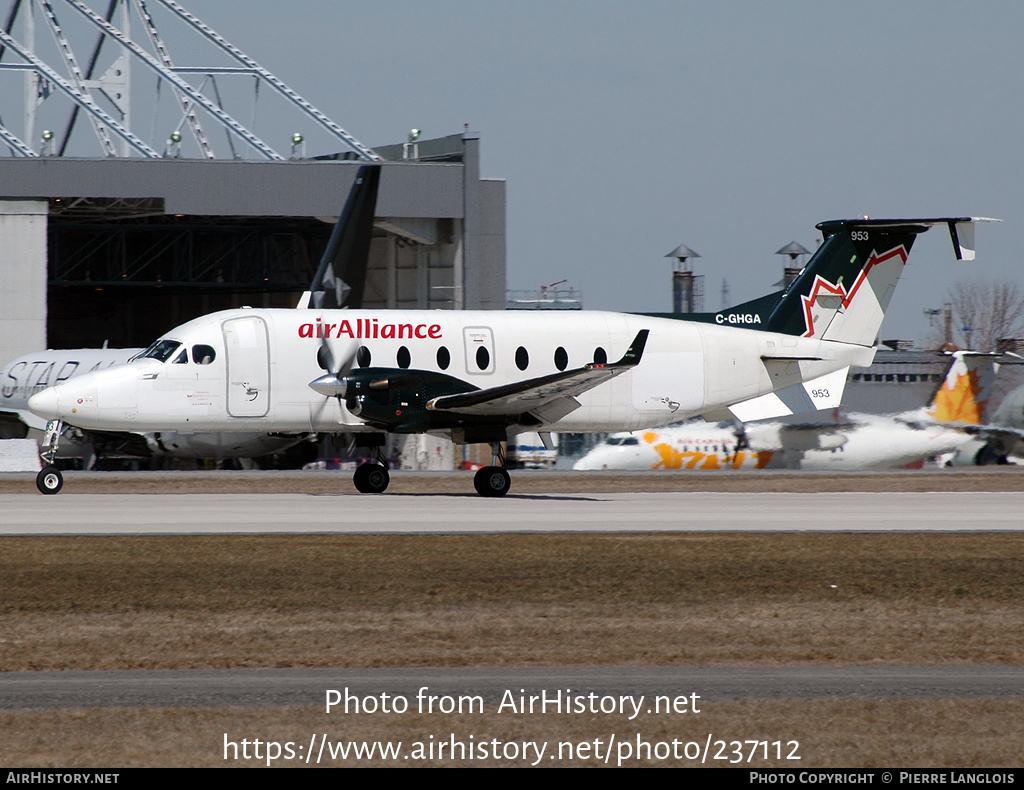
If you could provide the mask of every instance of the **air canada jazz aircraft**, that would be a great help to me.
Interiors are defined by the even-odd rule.
[[[211,458],[250,458],[284,450],[310,436],[309,432],[281,433],[259,429],[246,431],[214,431],[176,430],[173,424],[160,431],[140,430],[128,420],[117,428],[84,430],[67,422],[58,438],[46,432],[46,422],[30,412],[27,403],[31,396],[49,386],[70,382],[85,374],[125,364],[147,350],[142,348],[126,349],[92,349],[47,350],[21,356],[0,369],[0,437],[36,439],[48,447],[56,443],[43,459],[51,466],[61,446],[60,458],[86,458],[99,454],[135,457]],[[360,306],[362,301],[380,177],[380,165],[361,166],[317,268],[310,291],[303,295],[299,307],[306,308],[312,295],[319,306],[342,309]],[[196,345],[191,350],[191,362],[181,353],[170,364],[201,365],[213,363],[217,352],[212,346]],[[49,476],[36,481],[43,489],[44,479],[59,480],[51,471]]]
[[[1024,386],[1010,392],[995,411],[984,435],[974,442],[962,448],[949,463],[956,466],[973,465],[1006,464],[1011,463],[1009,456],[1020,456],[1024,451]]]
[[[697,320],[604,312],[546,314],[494,311],[232,310],[201,317],[168,332],[129,365],[88,374],[35,394],[28,403],[31,411],[59,425],[65,422],[87,429],[204,431],[347,432],[376,449],[377,462],[358,467],[353,481],[361,492],[383,492],[390,481],[380,450],[387,433],[437,433],[461,443],[490,443],[494,460],[476,474],[475,487],[483,496],[502,496],[511,486],[500,445],[517,432],[634,430],[662,426],[694,415],[717,420],[753,403],[759,412],[791,402],[795,390],[818,409],[839,405],[832,382],[844,380],[848,366],[868,366],[874,357],[873,341],[916,236],[937,224],[948,226],[958,258],[973,258],[973,218],[831,220],[818,225],[825,240],[789,289]],[[42,469],[40,489],[60,488],[56,470]],[[211,365],[194,364],[196,346],[215,351]]]
[[[747,425],[691,423],[654,430],[614,434],[574,464],[575,470],[699,470],[780,468],[814,470],[883,469],[902,467],[960,449],[982,430],[1000,355],[955,352],[946,375],[927,407],[899,415],[851,414],[845,422],[819,422],[811,424],[753,423]]]

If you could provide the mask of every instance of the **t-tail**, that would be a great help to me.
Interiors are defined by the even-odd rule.
[[[356,309],[362,306],[363,295],[375,214],[381,165],[363,165],[359,169],[339,219],[334,228],[309,290],[302,295],[297,307],[321,309],[350,308]]]
[[[974,223],[986,218],[943,217],[914,219],[859,219],[826,221],[815,226],[823,233],[823,242],[788,289],[716,313],[691,316],[696,320],[865,346],[872,346],[916,237],[936,225],[945,225],[949,230],[957,259],[970,260],[974,258]]]

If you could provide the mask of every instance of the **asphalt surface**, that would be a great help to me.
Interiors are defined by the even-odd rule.
[[[382,495],[236,494],[0,494],[0,536],[62,535],[343,534],[461,534],[555,532],[712,532],[837,531],[860,532],[915,531],[977,532],[1021,530],[1024,494],[1020,492],[884,492],[761,493],[699,492],[510,494],[497,500],[469,494],[386,494]]]
[[[488,710],[499,704],[507,690],[518,700],[521,695],[557,694],[642,695],[649,701],[659,694],[671,697],[697,695],[703,701],[755,700],[992,698],[1005,699],[1024,697],[1024,667],[1003,666],[797,667],[630,667],[613,667],[309,669],[142,670],[115,671],[17,672],[0,674],[0,709],[100,707],[187,707],[325,705],[328,689],[357,696],[403,695],[415,710],[417,697],[479,695]]]
[[[501,499],[484,499],[472,494],[469,474],[395,474],[390,492],[379,496],[354,494],[347,473],[69,473],[64,492],[54,497],[35,493],[32,475],[0,475],[0,535],[407,533],[597,531],[1018,531],[1022,524],[1024,478],[1015,470],[840,475],[774,474],[515,474],[512,493]],[[412,699],[424,685],[437,694],[475,694],[493,703],[508,689],[528,693],[572,689],[574,693],[669,695],[697,694],[705,700],[854,698],[869,699],[976,697],[1014,698],[1024,696],[1024,667],[987,666],[869,667],[636,667],[176,670],[0,673],[0,708],[63,708],[93,706],[188,706],[324,704],[326,689],[348,689],[357,694],[402,694]]]

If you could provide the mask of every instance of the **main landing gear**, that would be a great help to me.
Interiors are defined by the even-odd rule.
[[[500,442],[491,442],[492,465],[483,467],[476,472],[474,479],[474,487],[482,497],[502,497],[509,491],[511,483],[510,475],[505,467],[505,457]],[[390,479],[386,458],[381,447],[373,447],[374,459],[357,467],[353,476],[353,482],[359,493],[382,494],[388,487]]]
[[[353,478],[353,482],[357,490],[361,493],[383,493],[388,487],[390,480],[386,457],[380,447],[375,447],[375,461],[362,464],[356,469]]]
[[[505,495],[510,488],[511,481],[510,476],[505,467],[505,457],[499,442],[491,442],[492,454],[492,465],[483,467],[476,472],[474,479],[474,485],[477,492],[483,497],[500,497]]]
[[[44,494],[56,494],[61,490],[64,481],[61,473],[54,463],[58,447],[60,435],[63,429],[63,422],[59,420],[47,422],[46,434],[44,441],[44,450],[40,453],[40,457],[43,462],[43,466],[36,478],[37,489]]]

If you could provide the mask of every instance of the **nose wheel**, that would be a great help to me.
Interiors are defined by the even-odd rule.
[[[64,481],[61,473],[55,466],[47,465],[36,475],[36,484],[39,491],[44,494],[56,494],[61,490]]]
[[[44,448],[40,455],[43,465],[42,470],[37,474],[36,481],[37,489],[44,494],[57,494],[61,489],[64,483],[62,474],[54,463],[58,448],[60,435],[63,429],[63,422],[58,420],[47,422],[46,433],[43,444]]]

